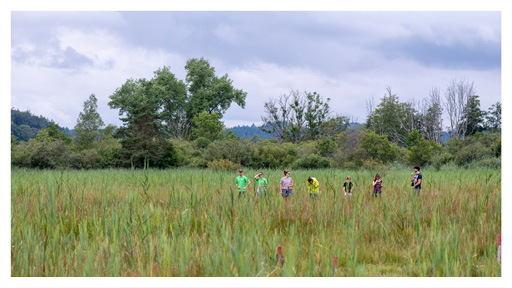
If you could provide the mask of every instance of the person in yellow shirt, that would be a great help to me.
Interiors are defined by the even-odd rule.
[[[319,183],[317,179],[309,176],[307,184],[308,190],[310,194],[310,198],[314,197],[315,201],[319,193]]]

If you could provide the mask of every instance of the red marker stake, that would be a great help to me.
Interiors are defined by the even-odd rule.
[[[334,272],[334,276],[336,276],[338,263],[338,257],[334,257],[333,259],[334,267],[335,265]]]
[[[499,234],[498,237],[498,244],[497,259],[498,262],[501,262],[501,234]]]

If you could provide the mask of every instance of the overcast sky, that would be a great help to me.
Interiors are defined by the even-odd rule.
[[[350,115],[360,122],[366,120],[366,100],[373,97],[378,101],[385,93],[388,86],[402,101],[426,98],[433,87],[439,88],[443,95],[450,81],[461,78],[473,83],[484,110],[501,99],[501,12],[12,12],[11,77],[11,106],[53,119],[61,126],[73,128],[87,98],[92,94],[97,95],[100,115],[106,123],[121,125],[118,112],[108,107],[109,96],[129,78],[152,78],[154,70],[168,65],[178,78],[185,80],[185,67],[187,59],[205,57],[215,69],[218,75],[229,74],[234,86],[247,92],[246,108],[242,109],[234,103],[223,118],[226,126],[260,124],[264,101],[294,90],[315,91],[325,98],[331,98],[331,107],[334,113]]]

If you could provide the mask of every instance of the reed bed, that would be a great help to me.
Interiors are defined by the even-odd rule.
[[[410,185],[410,170],[390,169],[381,172],[384,186],[381,198],[371,198],[371,183],[376,171],[315,170],[311,171],[291,171],[295,184],[291,199],[283,200],[278,191],[282,171],[263,170],[269,183],[268,196],[254,199],[256,182],[251,177],[259,172],[250,170],[243,172],[252,182],[245,197],[239,197],[234,184],[237,173],[194,169],[154,170],[113,170],[69,171],[12,169],[11,177],[11,275],[16,276],[248,276],[255,277],[284,276],[501,276],[501,264],[496,260],[497,238],[501,230],[501,171],[481,169],[463,170],[450,168],[439,171],[426,169],[422,171],[424,182],[420,198],[413,195]],[[310,200],[306,185],[307,176],[317,177],[321,185],[320,195],[316,201]],[[345,197],[341,191],[342,183],[349,174],[356,188],[352,197]],[[282,266],[276,258],[277,246],[281,247],[286,261]],[[333,262],[334,256],[340,259],[336,268]]]

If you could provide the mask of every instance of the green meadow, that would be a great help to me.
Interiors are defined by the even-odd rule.
[[[497,239],[501,229],[501,171],[489,169],[460,169],[444,167],[439,171],[422,168],[423,184],[420,198],[413,195],[410,185],[410,170],[390,168],[380,171],[312,170],[290,171],[295,184],[292,198],[284,200],[279,193],[279,180],[283,174],[281,170],[262,170],[269,183],[268,196],[254,199],[256,182],[252,177],[261,171],[248,169],[243,172],[252,182],[245,197],[239,197],[234,184],[237,172],[192,169],[144,170],[41,170],[11,169],[11,276],[248,276],[253,277],[306,276],[501,276],[501,263],[497,262]],[[307,176],[316,177],[320,183],[320,195],[316,201],[310,200],[306,185]],[[376,172],[382,174],[383,186],[382,198],[371,198],[371,183]],[[346,176],[351,176],[355,187],[353,197],[345,197],[341,189]],[[285,260],[282,265],[275,256],[280,245]],[[337,268],[332,260],[338,256]]]

